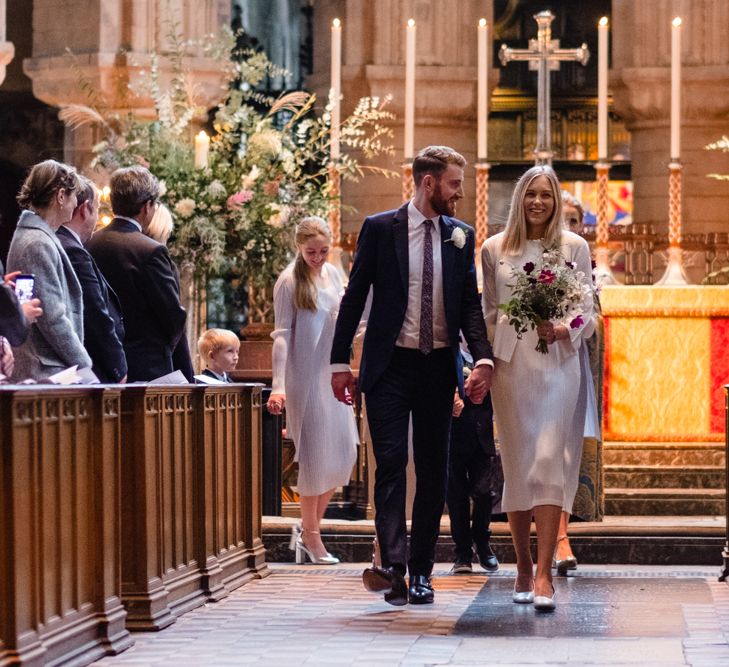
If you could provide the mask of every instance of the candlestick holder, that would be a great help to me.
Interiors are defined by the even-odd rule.
[[[683,265],[683,255],[681,247],[682,235],[682,209],[681,205],[682,183],[682,166],[677,160],[669,163],[669,226],[668,235],[669,239],[668,262],[663,277],[655,284],[670,286],[677,286],[690,284]]]
[[[332,243],[333,247],[341,247],[341,175],[338,168],[335,164],[330,164],[328,170],[330,206],[329,211],[328,220],[332,237]]]
[[[605,162],[599,162],[595,164],[597,184],[597,218],[595,252],[595,280],[598,285],[611,285],[618,284],[609,264],[609,251],[608,247],[609,235],[608,208],[608,198],[609,164]]]
[[[486,162],[479,162],[475,165],[476,169],[476,196],[475,251],[478,256],[482,245],[488,237],[488,211],[489,189],[489,176],[490,164]]]
[[[402,201],[405,202],[411,200],[414,194],[414,186],[413,177],[412,162],[407,162],[402,164]]]

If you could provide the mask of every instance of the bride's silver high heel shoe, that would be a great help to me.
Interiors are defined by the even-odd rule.
[[[309,549],[304,544],[302,538],[303,532],[305,532],[319,535],[319,531],[302,530],[302,532],[297,538],[295,544],[295,562],[300,565],[306,563],[306,556],[312,564],[332,565],[337,564],[341,561],[338,558],[327,552],[326,556],[318,557]]]

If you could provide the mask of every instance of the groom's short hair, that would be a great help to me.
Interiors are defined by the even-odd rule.
[[[439,146],[429,146],[421,150],[414,159],[412,168],[413,172],[413,177],[416,187],[420,185],[424,176],[431,173],[438,180],[442,174],[447,168],[449,164],[454,164],[462,168],[466,167],[466,160],[462,155],[453,149],[447,146]]]

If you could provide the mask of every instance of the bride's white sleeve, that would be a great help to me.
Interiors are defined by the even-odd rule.
[[[286,276],[281,276],[275,285],[273,298],[274,302],[275,328],[271,335],[273,339],[272,354],[272,393],[285,394],[285,373],[288,350],[290,343],[295,310],[293,298],[293,288],[292,281]]]
[[[496,280],[496,266],[495,261],[485,241],[481,249],[482,275],[483,286],[482,291],[482,306],[484,314],[488,339],[493,345],[498,311]]]

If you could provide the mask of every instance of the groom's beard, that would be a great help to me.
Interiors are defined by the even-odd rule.
[[[442,194],[440,183],[437,183],[434,191],[430,199],[430,204],[434,211],[440,215],[453,216],[455,215],[457,198],[445,199]]]

